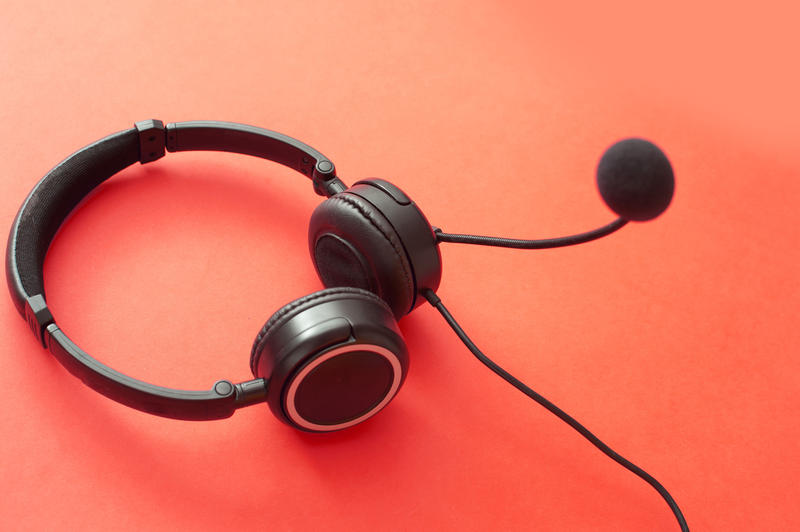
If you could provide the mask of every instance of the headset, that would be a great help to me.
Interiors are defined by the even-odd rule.
[[[656,145],[643,139],[627,138],[609,147],[597,166],[597,184],[602,197],[619,218],[604,227],[576,235],[542,240],[526,240],[446,233],[430,224],[421,210],[400,188],[382,179],[360,180],[348,188],[337,176],[334,164],[317,150],[284,134],[248,125],[215,121],[193,121],[164,124],[161,120],[145,120],[86,146],[65,159],[38,182],[23,203],[11,227],[6,254],[6,276],[12,300],[39,342],[70,372],[105,397],[144,412],[174,419],[205,420],[227,418],[240,408],[266,402],[278,420],[303,431],[326,432],[344,429],[367,420],[387,405],[399,391],[408,372],[409,353],[396,322],[426,301],[436,308],[471,352],[495,373],[566,422],[613,459],[651,484],[666,500],[684,531],[689,529],[674,499],[656,479],[618,454],[570,416],[497,365],[477,348],[436,295],[443,269],[438,244],[448,242],[530,249],[561,247],[590,241],[612,233],[629,222],[654,219],[670,205],[674,190],[674,175],[668,159]],[[309,178],[316,193],[327,198],[312,213],[308,234],[309,251],[317,273],[326,288],[292,301],[275,312],[257,334],[249,357],[253,380],[236,383],[222,378],[208,390],[188,391],[158,386],[127,376],[101,363],[79,347],[60,329],[47,305],[44,289],[43,264],[49,247],[63,221],[94,188],[133,163],[149,164],[170,152],[197,150],[233,152],[259,157],[285,165]]]

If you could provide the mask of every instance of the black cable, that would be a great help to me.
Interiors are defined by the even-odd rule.
[[[437,242],[444,242],[470,244],[523,249],[543,249],[569,246],[588,242],[603,237],[616,231],[626,225],[628,221],[620,218],[610,223],[597,229],[583,233],[563,237],[535,240],[515,239],[476,235],[444,233],[439,227],[434,229]]]
[[[502,368],[486,356],[471,340],[449,312],[435,293],[429,289],[425,289],[422,293],[429,303],[438,310],[457,335],[473,354],[485,365],[495,373],[519,390],[565,422],[588,440],[596,447],[609,457],[650,484],[666,501],[676,518],[683,532],[688,532],[688,526],[684,517],[677,504],[667,490],[653,477],[645,471],[617,453],[572,417]]]

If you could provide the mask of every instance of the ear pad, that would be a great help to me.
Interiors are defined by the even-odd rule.
[[[382,409],[396,394],[405,378],[408,366],[408,352],[391,310],[382,300],[370,292],[350,287],[339,287],[320,291],[292,302],[277,311],[257,335],[251,357],[251,366],[255,377],[269,379],[267,401],[274,414],[287,424],[303,430],[322,432],[342,429],[364,421]]]
[[[311,253],[320,278],[325,286],[353,286],[372,291],[388,303],[397,317],[403,316],[410,310],[414,295],[413,275],[408,259],[398,236],[384,216],[370,203],[358,196],[343,192],[323,202],[312,215],[311,225],[315,230]]]
[[[330,198],[318,206],[312,215],[309,228],[309,247],[318,275],[326,287],[351,286],[371,291],[387,302],[398,319],[409,312],[423,300],[416,295],[423,288],[437,289],[441,275],[441,259],[432,228],[416,205],[398,188],[383,180],[373,179],[359,182],[349,189]]]
[[[278,330],[279,326],[310,307],[329,301],[341,299],[343,295],[372,301],[389,310],[385,302],[368,291],[350,287],[338,287],[318,291],[295,300],[285,305],[273,314],[262,328],[257,335],[251,350],[250,366],[253,375],[257,377],[256,372],[263,347],[269,338],[270,332]]]

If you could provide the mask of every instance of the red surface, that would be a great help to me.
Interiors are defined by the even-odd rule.
[[[484,350],[662,481],[676,497],[694,530],[787,530],[799,528],[798,489],[798,240],[800,185],[797,8],[769,0],[745,7],[693,2],[604,2],[600,8],[574,3],[504,3],[252,2],[178,5],[172,2],[105,3],[4,2],[0,39],[0,226],[8,228],[24,196],[50,167],[81,146],[143,118],[232,120],[268,127],[302,139],[332,158],[347,182],[375,175],[396,181],[444,230],[527,237],[555,236],[593,228],[612,219],[593,188],[593,168],[604,147],[623,135],[651,137],[670,155],[678,180],[674,203],[664,216],[590,245],[531,253],[443,244],[444,274],[440,296]],[[0,529],[397,530],[674,530],[674,520],[657,493],[477,363],[431,308],[418,309],[401,324],[412,354],[412,369],[400,395],[380,416],[352,430],[322,437],[299,434],[278,423],[265,406],[246,409],[225,422],[193,423],[156,418],[120,406],[85,388],[36,343],[7,298],[3,298],[0,385],[6,399],[0,416],[3,492],[0,498]],[[100,189],[65,226],[51,248],[45,268],[48,299],[61,327],[85,349],[130,375],[174,387],[207,388],[216,378],[247,379],[249,345],[263,322],[283,303],[320,288],[306,250],[306,222],[318,200],[304,179],[275,164],[223,154],[174,154],[153,165],[132,167]]]

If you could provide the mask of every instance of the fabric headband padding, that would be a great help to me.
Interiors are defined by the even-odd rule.
[[[118,172],[139,160],[139,139],[137,130],[133,128],[111,135],[79,150],[52,170],[37,184],[24,203],[12,227],[8,250],[6,257],[16,263],[16,268],[7,268],[9,287],[18,311],[24,315],[25,298],[39,294],[44,295],[44,286],[42,274],[44,259],[50,244],[59,228],[74,208],[97,186]],[[19,278],[14,279],[11,272],[16,269]]]

